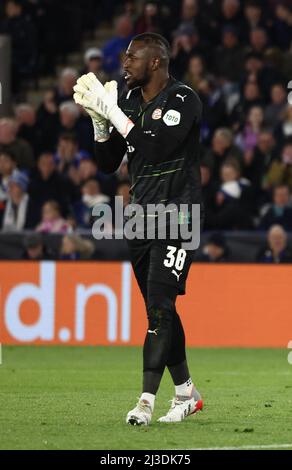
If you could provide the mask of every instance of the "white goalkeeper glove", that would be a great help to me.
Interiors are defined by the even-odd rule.
[[[92,72],[84,75],[77,81],[77,85],[74,86],[75,93],[73,97],[75,102],[83,106],[88,112],[92,112],[101,116],[107,120],[109,120],[123,137],[126,137],[130,131],[134,126],[134,124],[122,111],[117,104],[117,100],[111,91],[110,92],[106,89]]]
[[[94,131],[94,138],[96,141],[103,142],[109,139],[109,130],[110,122],[92,109],[87,106],[85,100],[83,100],[83,94],[77,91],[73,97],[76,104],[80,104],[87,112],[90,116],[92,120]],[[104,86],[105,90],[110,94],[115,102],[117,102],[118,95],[117,88],[117,81],[112,81],[110,82],[106,82]],[[87,75],[83,75],[77,80],[77,84],[83,86],[81,87],[86,87],[86,83],[88,82]]]

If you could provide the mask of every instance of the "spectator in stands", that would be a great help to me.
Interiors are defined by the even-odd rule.
[[[59,108],[60,118],[60,125],[61,123],[60,133],[67,133],[67,132],[75,134],[80,148],[90,153],[93,149],[93,135],[91,119],[87,117],[80,118],[80,114],[81,115],[79,106],[72,101],[68,101],[62,103]]]
[[[235,142],[236,144],[242,151],[244,153],[248,151],[253,151],[257,144],[260,132],[263,128],[264,120],[264,115],[263,108],[259,106],[252,106],[249,110],[246,120],[246,122],[241,132],[236,135]]]
[[[283,227],[286,231],[292,231],[292,217],[291,194],[288,186],[284,184],[277,185],[273,189],[273,200],[272,205],[268,205],[262,213],[260,218],[259,229],[263,230],[267,230],[273,225],[279,225]]]
[[[25,173],[19,171],[15,171],[10,178],[8,188],[8,196],[6,201],[2,202],[0,212],[0,226],[3,231],[20,231],[24,229],[33,228],[36,223],[33,202],[27,193],[28,179]]]
[[[285,4],[282,0],[277,6],[275,10],[275,18],[273,22],[273,36],[275,39],[276,45],[281,49],[287,49],[291,46],[292,30],[292,9],[291,5]]]
[[[289,5],[290,0],[268,0],[267,3],[268,3],[269,11],[270,13],[274,15],[277,7],[279,4],[284,5]]]
[[[80,115],[80,111],[78,105],[77,105],[72,101],[67,101],[62,103],[59,107],[60,118],[61,128],[61,132],[75,132],[76,134],[78,119]]]
[[[107,80],[108,79],[106,74],[103,69],[103,53],[101,49],[94,47],[90,47],[92,48],[87,49],[84,55],[84,62],[85,68],[82,72],[81,74],[89,73],[90,72],[94,73],[99,80],[104,84]]]
[[[223,19],[224,13],[222,13],[223,9],[223,2],[218,2],[207,0],[194,0],[193,2],[196,6],[196,10],[193,19],[193,23],[198,29],[200,33],[201,37],[205,39],[211,48],[215,48],[220,42],[221,38],[221,30],[224,25],[233,25],[231,18],[229,17],[230,21]],[[192,3],[192,0],[186,0],[186,3]],[[212,63],[212,56],[210,56],[211,62],[208,66]]]
[[[12,61],[12,89],[14,93],[18,93],[23,79],[31,78],[35,72],[37,55],[37,46],[35,25],[33,23],[23,12],[23,2],[20,0],[7,0],[5,10],[6,18],[0,22],[0,33],[9,35],[11,37],[12,51],[11,57]]]
[[[200,14],[199,4],[198,0],[183,0],[181,3],[181,8],[179,22],[177,29],[172,33],[176,37],[178,30],[185,29],[183,28],[192,26],[191,27],[195,26],[198,27],[198,23],[200,23],[200,21],[198,21]]]
[[[184,25],[188,24],[186,25],[194,24],[200,13],[199,4],[198,0],[183,0],[181,3],[181,8],[180,21],[179,26],[183,24]]]
[[[247,77],[251,77],[255,79],[255,81],[259,82],[259,76],[261,75],[264,65],[263,57],[262,54],[254,52],[248,52],[245,57],[244,66],[245,74],[243,82],[245,83],[247,81]]]
[[[256,28],[266,27],[263,17],[263,12],[261,4],[258,0],[247,0],[244,5],[244,13],[243,32],[242,36],[245,41],[250,37],[250,32]]]
[[[220,23],[223,24],[231,26],[240,32],[242,29],[242,20],[240,14],[240,1],[238,0],[223,0],[221,7],[221,14]]]
[[[249,76],[247,81],[244,86],[242,95],[240,101],[234,108],[232,111],[230,118],[231,125],[234,132],[238,132],[245,123],[246,117],[250,109],[255,106],[263,106],[264,104],[259,85],[255,78]]]
[[[212,228],[227,230],[239,229],[252,229],[252,221],[250,211],[250,201],[251,197],[250,192],[251,190],[249,181],[241,178],[240,171],[240,167],[237,161],[230,159],[225,162],[221,168],[221,184],[216,195],[216,207],[214,215],[210,214],[209,217],[209,222]]]
[[[78,167],[79,168],[73,167],[70,168],[69,176],[76,186],[80,186],[81,185],[90,178],[96,178],[98,174],[96,162],[94,161],[90,158],[86,156],[82,156],[80,160]]]
[[[292,190],[292,139],[286,142],[282,149],[281,155],[281,159],[273,161],[267,173],[264,178],[264,189],[270,189],[274,186],[280,184],[287,184],[291,192]]]
[[[110,198],[104,194],[101,193],[100,186],[97,180],[90,176],[86,181],[84,181],[81,188],[82,199],[74,204],[74,211],[78,227],[89,228],[93,225],[92,211],[96,205],[104,204],[108,204],[110,202]]]
[[[85,159],[89,157],[88,153],[79,149],[77,140],[75,135],[71,133],[65,133],[60,135],[58,143],[57,151],[54,157],[57,166],[57,170],[64,176],[70,177],[70,169],[73,168],[73,170],[78,168],[81,160],[85,157]],[[74,176],[73,181],[74,183]]]
[[[59,121],[59,116],[58,107],[56,103],[55,94],[55,90],[49,90],[45,92],[43,101],[40,105],[37,112],[37,124],[41,132],[42,136],[41,148],[41,152],[46,151],[54,151],[56,147],[60,124]]]
[[[234,158],[242,165],[242,153],[240,149],[233,143],[233,135],[231,131],[227,128],[218,128],[215,132],[212,140],[212,144],[211,149],[207,152],[203,158],[203,162],[207,164],[210,168],[213,174],[214,179],[218,181],[221,166],[227,159]]]
[[[210,76],[200,81],[198,85],[198,92],[202,102],[203,106],[201,126],[201,137],[204,144],[209,144],[213,134],[216,129],[227,124],[227,115],[225,102],[223,92],[217,85],[214,77]]]
[[[196,257],[196,261],[218,263],[222,263],[230,261],[230,250],[227,245],[225,237],[221,233],[217,232],[212,234],[208,239],[206,244],[203,246],[202,253]]]
[[[137,11],[136,13],[137,7],[137,5],[135,0],[126,0],[122,2],[121,3],[117,11],[118,15],[127,15],[131,19],[132,23],[134,23],[137,17]]]
[[[110,75],[118,71],[120,64],[120,56],[122,51],[126,50],[131,40],[132,36],[132,24],[130,18],[126,15],[122,15],[116,19],[115,24],[115,28],[114,37],[106,43],[103,49],[104,59],[104,69],[106,73]]]
[[[15,158],[13,154],[7,151],[4,151],[0,152],[0,201],[6,200],[8,195],[8,190],[9,180],[16,169],[16,163]]]
[[[2,118],[0,121],[0,151],[7,151],[11,153],[15,156],[16,162],[19,169],[28,170],[32,169],[34,165],[33,151],[30,145],[25,141],[17,137],[17,125],[15,119],[6,118]]]
[[[257,261],[264,263],[292,263],[292,254],[288,244],[287,234],[283,228],[279,225],[275,225],[270,228],[267,237],[267,245],[262,249],[260,251],[257,256]]]
[[[268,45],[268,38],[267,31],[264,29],[260,27],[255,27],[257,28],[250,30],[249,40],[251,48],[250,47],[250,52],[253,52],[263,54],[265,51]]]
[[[77,235],[73,234],[68,234],[63,237],[60,252],[59,258],[62,260],[69,260],[90,259],[95,251],[94,243],[90,240],[84,239]]]
[[[215,68],[216,72],[221,80],[234,84],[239,81],[242,74],[243,69],[244,57],[244,52],[239,42],[238,35],[239,33],[234,26],[224,26],[222,33],[222,44],[217,47],[214,57],[216,63]]]
[[[43,204],[42,210],[42,217],[41,222],[36,228],[37,232],[48,233],[67,233],[69,230],[69,225],[67,221],[63,219],[61,213],[61,209],[57,201],[51,200]]]
[[[278,66],[276,71],[274,66],[268,58],[271,54],[272,49],[268,49],[265,54],[259,53],[252,51],[246,53],[244,68],[244,73],[240,82],[243,88],[247,83],[256,83],[258,86],[258,93],[257,102],[251,104],[257,104],[264,105],[263,100],[269,100],[270,94],[270,89],[273,84],[277,82],[281,79],[279,72],[280,67]],[[250,94],[252,89],[248,90]]]
[[[281,121],[275,130],[275,137],[277,141],[280,144],[284,143],[286,139],[291,138],[292,138],[292,105],[288,104],[290,105],[286,105]]]
[[[286,81],[284,68],[285,54],[277,48],[273,47],[269,47],[263,54],[264,65],[263,72],[261,78],[260,85],[263,89],[263,95],[266,103],[270,98],[271,88],[275,83],[284,82]],[[290,79],[290,73],[289,76]]]
[[[192,25],[183,24],[176,31],[172,46],[171,54],[171,58],[170,69],[177,79],[181,79],[187,69],[190,58],[194,55],[199,55],[203,57],[207,63],[210,62],[209,58],[210,54],[206,42],[201,40],[198,29]]]
[[[46,260],[51,260],[52,256],[47,250],[45,245],[41,234],[37,233],[33,233],[26,236],[24,240],[24,251],[22,259],[27,260],[35,261]]]
[[[34,157],[37,158],[42,148],[42,141],[43,137],[41,128],[37,122],[37,117],[35,108],[31,104],[23,103],[16,106],[15,110],[15,114],[16,120],[18,127],[18,137],[29,143],[34,153]]]
[[[148,0],[144,2],[142,14],[138,18],[135,25],[134,30],[134,35],[140,34],[146,32],[151,32],[163,34],[163,24],[160,12],[159,2],[154,0]]]
[[[176,35],[177,30],[187,27],[191,26],[195,26],[199,33],[200,37],[204,37],[208,43],[210,42],[216,46],[218,42],[218,22],[216,17],[217,15],[210,14],[213,6],[209,4],[207,8],[202,1],[198,0],[184,0],[181,2],[168,2],[170,6],[171,10],[171,14],[174,18],[175,23],[175,17],[176,11],[175,7],[181,3],[181,10],[180,21],[177,27],[174,32],[174,35]]]
[[[287,94],[285,86],[281,83],[276,83],[271,87],[270,97],[271,103],[265,108],[265,121],[266,125],[274,129],[276,128],[280,121],[283,115],[286,108],[287,102]]]
[[[273,134],[270,130],[264,129],[258,134],[257,144],[255,148],[251,151],[245,152],[244,157],[243,176],[250,180],[255,193],[255,197],[259,197],[261,192],[264,176],[272,162],[276,157],[275,145],[276,147],[275,140]]]
[[[205,64],[201,56],[195,55],[190,58],[188,65],[188,69],[183,81],[194,90],[198,90],[198,85],[206,76]]]
[[[63,69],[60,75],[57,89],[55,91],[55,96],[56,104],[59,105],[66,101],[71,101],[73,97],[73,87],[76,83],[79,74],[77,70],[69,67],[64,69]]]
[[[37,167],[31,176],[31,180],[28,191],[29,195],[35,202],[35,208],[37,220],[40,221],[42,208],[45,202],[50,200],[54,200],[58,202],[63,214],[68,214],[71,204],[77,195],[76,189],[70,181],[57,171],[53,153],[44,153],[40,155],[37,163]]]

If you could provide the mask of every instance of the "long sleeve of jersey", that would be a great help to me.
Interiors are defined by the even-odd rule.
[[[171,155],[177,153],[181,143],[185,140],[188,134],[196,123],[198,125],[201,118],[202,108],[201,102],[196,94],[185,86],[180,93],[177,93],[170,97],[160,119],[156,119],[154,128],[150,131],[145,130],[141,125],[141,119],[138,120],[133,128],[127,136],[128,143],[132,146],[152,164],[160,163],[169,159]]]
[[[114,173],[119,167],[125,154],[127,149],[127,145],[125,140],[114,128],[111,133],[108,141],[102,143],[98,142],[95,143],[95,157],[98,167],[98,169],[104,173]]]

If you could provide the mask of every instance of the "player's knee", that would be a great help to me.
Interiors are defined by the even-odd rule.
[[[174,303],[171,299],[167,298],[163,298],[159,299],[149,299],[147,303],[147,314],[149,326],[149,330],[154,331],[161,329],[166,329],[170,327],[173,317],[175,313],[175,307]]]

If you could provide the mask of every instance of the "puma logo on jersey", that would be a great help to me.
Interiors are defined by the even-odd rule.
[[[157,335],[157,329],[153,330],[148,330],[148,334],[149,333]]]
[[[176,97],[181,98],[182,101],[184,102],[184,101],[187,96],[188,95],[181,96],[183,95],[177,94],[176,93]]]
[[[174,270],[170,271],[177,277],[177,281],[179,281],[179,277],[180,277],[182,273],[179,273],[179,274]]]

